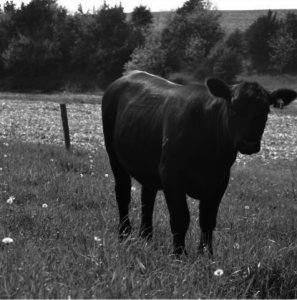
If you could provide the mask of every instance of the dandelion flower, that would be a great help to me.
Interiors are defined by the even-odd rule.
[[[234,246],[235,249],[239,249],[240,247],[241,246],[237,243],[235,243]]]
[[[2,241],[3,243],[8,244],[13,242],[13,239],[9,237],[5,237],[7,238],[3,238]]]
[[[42,206],[42,208],[47,208],[48,206],[48,205],[44,203]]]
[[[249,208],[249,206],[245,206],[245,209],[248,210]]]
[[[106,174],[105,173],[105,177],[108,177],[110,175]]]
[[[103,240],[97,236],[94,236],[94,240],[98,242],[101,242]]]
[[[134,187],[131,188],[132,191],[136,191],[136,188]]]
[[[217,269],[214,273],[214,275],[219,277],[223,275],[223,273],[224,273],[222,269]]]
[[[12,196],[11,195],[7,201],[8,204],[12,204],[15,199],[16,198]]]

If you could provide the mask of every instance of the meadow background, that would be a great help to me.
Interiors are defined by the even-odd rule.
[[[230,183],[220,206],[214,242],[214,259],[197,256],[200,232],[198,222],[199,202],[188,198],[191,215],[191,221],[186,242],[189,258],[179,261],[172,259],[172,238],[169,226],[169,216],[162,192],[158,193],[154,214],[154,235],[152,241],[147,243],[137,237],[140,223],[140,186],[133,181],[130,215],[135,231],[127,241],[121,244],[117,240],[118,214],[114,192],[114,181],[104,146],[101,118],[101,102],[102,90],[96,87],[83,94],[66,92],[47,94],[34,93],[22,94],[3,92],[0,96],[0,239],[11,238],[13,242],[9,243],[0,242],[0,298],[260,298],[297,298],[297,160],[297,101],[283,110],[272,109],[263,138],[261,152],[251,156],[240,155],[232,168]],[[288,87],[297,90],[295,75],[264,75],[243,73],[236,79],[255,80],[271,91],[279,87]],[[65,151],[59,103],[67,103],[68,115],[72,148],[70,153]],[[239,21],[250,20],[252,12],[245,19],[239,11],[237,17],[227,16],[237,27]],[[222,276],[215,275],[217,270],[223,270]],[[71,85],[72,92],[81,90],[75,88]]]

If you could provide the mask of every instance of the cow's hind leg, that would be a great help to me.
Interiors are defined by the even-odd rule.
[[[142,206],[142,215],[140,232],[140,236],[147,239],[151,239],[152,237],[152,230],[153,232],[152,222],[153,212],[155,200],[157,192],[157,190],[151,190],[144,186],[142,186],[141,196]]]
[[[213,231],[216,226],[216,220],[220,202],[223,196],[229,181],[230,173],[225,177],[223,182],[212,197],[208,199],[200,199],[199,221],[201,230],[200,242],[198,250],[199,254],[203,254],[204,252],[208,252],[212,257],[213,253],[212,244]]]
[[[117,158],[110,158],[110,162],[112,170],[114,175],[115,181],[115,191],[117,204],[118,204],[120,220],[119,229],[119,236],[122,241],[126,237],[130,234],[132,228],[129,219],[128,210],[129,212],[129,206],[131,199],[131,178]]]

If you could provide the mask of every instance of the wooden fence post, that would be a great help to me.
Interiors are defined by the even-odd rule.
[[[63,126],[65,142],[65,146],[67,151],[71,150],[70,149],[70,139],[69,132],[68,119],[67,115],[66,104],[60,104],[61,115]]]

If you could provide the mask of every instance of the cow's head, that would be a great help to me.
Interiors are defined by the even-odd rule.
[[[266,90],[257,83],[253,82],[243,82],[229,87],[224,81],[216,78],[211,78],[206,81],[206,85],[209,91],[213,96],[225,99],[228,104],[228,127],[232,136],[235,148],[242,154],[251,154],[259,152],[261,147],[261,140],[270,110],[270,105],[277,107],[281,104],[282,106],[286,106],[296,98],[297,94],[295,91],[287,89],[279,89],[273,92],[270,92]]]

